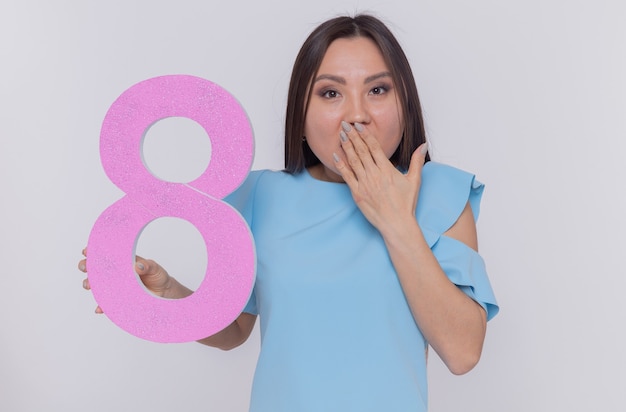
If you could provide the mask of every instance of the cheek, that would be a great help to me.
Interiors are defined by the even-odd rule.
[[[305,136],[311,136],[316,134],[317,125],[319,124],[319,119],[315,110],[309,109],[307,113],[305,118],[304,129]]]
[[[325,140],[332,137],[336,134],[339,139],[338,131],[335,133],[338,128],[339,121],[336,121],[331,114],[317,111],[308,112],[305,122],[305,127],[303,127],[308,140],[309,138],[318,140],[322,139]]]
[[[385,154],[388,159],[393,155],[399,146],[401,141],[401,137],[398,137],[392,140],[391,139],[386,142],[382,144],[383,150]]]
[[[388,158],[394,153],[400,144],[404,129],[402,122],[399,118],[397,112],[393,112],[388,114],[385,118],[383,127],[384,133],[381,137],[380,143],[383,149]]]

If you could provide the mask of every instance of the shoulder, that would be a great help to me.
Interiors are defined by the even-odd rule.
[[[241,184],[233,193],[233,195],[237,195],[239,193],[244,193],[248,195],[257,190],[259,186],[264,187],[271,187],[281,180],[285,180],[290,175],[282,171],[277,171],[266,169],[261,170],[256,170],[250,171],[246,178]]]
[[[259,183],[267,173],[274,173],[268,170],[257,170],[250,172],[238,188],[224,198],[224,201],[231,205],[240,212],[249,224],[251,224],[257,190]]]
[[[265,170],[259,170],[251,171],[237,189],[223,199],[240,211],[247,209],[251,209],[257,198],[261,198],[274,196],[280,193],[288,193],[288,186],[295,180],[294,176],[282,171]]]
[[[478,217],[484,185],[476,179],[474,174],[462,170],[451,166],[431,161],[425,164],[422,173],[422,180],[416,213],[417,219],[421,226],[433,232],[429,244],[435,243],[437,238],[454,225],[469,204],[475,221]]]

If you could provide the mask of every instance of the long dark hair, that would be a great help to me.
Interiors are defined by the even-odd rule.
[[[393,164],[405,170],[409,167],[411,155],[417,147],[426,141],[421,107],[414,78],[407,58],[398,42],[386,25],[377,18],[370,15],[361,14],[353,17],[345,16],[334,18],[323,23],[314,30],[305,41],[296,58],[293,68],[288,94],[285,129],[285,172],[297,173],[320,162],[303,139],[306,114],[311,91],[310,85],[318,70],[329,45],[336,39],[362,36],[371,39],[378,46],[389,69],[397,91],[404,118],[404,131],[400,144],[390,159]],[[431,160],[427,154],[426,161]]]

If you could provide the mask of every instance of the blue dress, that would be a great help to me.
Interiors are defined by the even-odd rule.
[[[427,411],[426,342],[415,322],[381,236],[362,214],[353,200],[348,185],[315,180],[307,171],[292,176],[284,172],[257,171],[251,173],[242,186],[227,199],[246,218],[255,239],[257,258],[257,277],[253,292],[245,312],[260,315],[261,349],[255,374],[250,407],[251,412]],[[453,283],[485,308],[490,320],[498,310],[481,256],[460,241],[441,235],[455,223],[468,201],[477,219],[483,187],[471,174],[431,161],[424,166],[416,217],[428,243],[443,269]]]

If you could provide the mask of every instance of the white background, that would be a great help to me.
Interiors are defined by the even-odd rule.
[[[487,185],[479,225],[481,247],[502,311],[489,325],[482,361],[471,373],[458,378],[448,373],[434,353],[430,356],[430,411],[623,411],[626,406],[624,276],[626,196],[624,192],[626,135],[626,5],[621,0],[433,1],[320,0],[303,3],[288,1],[2,1],[0,8],[0,260],[2,264],[0,308],[0,411],[159,411],[178,410],[245,411],[259,344],[258,332],[242,347],[228,353],[194,344],[156,344],[133,337],[94,312],[94,298],[80,287],[83,277],[75,268],[97,215],[123,195],[106,177],[99,160],[99,128],[110,103],[131,84],[158,75],[184,73],[211,79],[233,93],[246,109],[256,134],[255,168],[282,168],[282,136],[287,84],[293,60],[303,40],[318,23],[334,15],[371,10],[387,21],[403,45],[413,67],[421,96],[434,159],[475,172]],[[206,137],[191,122],[172,119],[158,123],[146,138],[145,160],[164,176],[191,167],[192,178],[208,162]],[[148,226],[139,245],[189,284],[200,283],[206,259],[193,226],[162,220]]]

